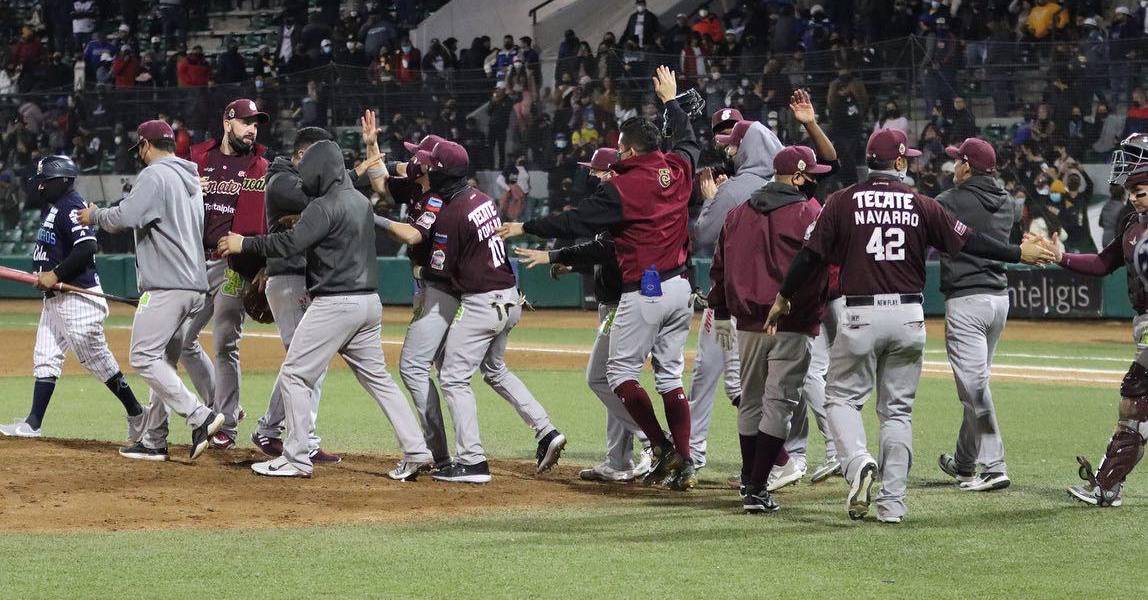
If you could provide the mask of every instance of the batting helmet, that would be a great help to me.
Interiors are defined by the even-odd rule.
[[[58,155],[50,155],[42,158],[38,161],[34,178],[35,181],[40,182],[58,178],[69,178],[74,179],[79,176],[80,172],[78,167],[68,156]]]
[[[1141,183],[1148,182],[1148,134],[1136,133],[1125,138],[1114,152],[1109,183],[1126,187]]]

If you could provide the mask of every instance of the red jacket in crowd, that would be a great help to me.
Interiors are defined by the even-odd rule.
[[[116,87],[133,87],[141,68],[139,59],[132,54],[124,55],[120,54],[115,60],[112,67],[112,73],[114,77],[114,82]]]
[[[398,58],[395,72],[396,80],[401,84],[413,83],[419,81],[419,70],[421,62],[421,54],[418,49],[412,47],[410,51],[406,52],[399,51],[396,53]]]
[[[692,26],[692,30],[700,35],[708,36],[715,43],[723,40],[725,35],[723,24],[715,15],[709,14],[707,17],[700,19]]]
[[[193,54],[180,60],[177,66],[177,77],[179,87],[198,87],[205,86],[209,83],[211,75],[211,68],[201,56]]]

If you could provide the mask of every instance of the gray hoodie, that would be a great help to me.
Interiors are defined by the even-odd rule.
[[[303,211],[299,221],[288,231],[244,238],[243,252],[269,257],[287,257],[306,252],[308,289],[313,296],[334,295],[354,295],[377,293],[378,275],[375,253],[375,233],[372,207],[367,198],[353,188],[338,145],[329,141],[321,141],[307,149],[298,167],[302,192],[313,199]]]
[[[116,207],[94,210],[92,218],[95,225],[112,233],[133,228],[135,237],[138,288],[142,292],[157,290],[188,290],[206,292],[208,287],[203,244],[204,224],[204,205],[198,170],[194,163],[172,155],[152,162],[139,173],[132,190]]]
[[[1015,206],[1008,194],[990,176],[972,176],[967,181],[939,195],[936,199],[949,213],[976,231],[1001,242],[1008,242],[1014,220]],[[977,294],[1001,295],[1007,293],[1007,282],[1005,264],[995,261],[974,257],[965,252],[953,257],[941,256],[941,290],[947,299]]]
[[[774,174],[773,161],[775,156],[784,146],[773,132],[760,122],[754,122],[746,133],[734,158],[735,175],[719,186],[714,199],[704,203],[694,226],[693,253],[697,256],[712,256],[720,233],[727,215],[732,209],[748,199],[754,192],[763,187]]]

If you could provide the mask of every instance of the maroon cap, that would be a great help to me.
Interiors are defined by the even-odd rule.
[[[818,163],[814,150],[806,146],[789,146],[784,148],[775,155],[773,163],[776,175],[794,175],[798,173],[807,174],[823,174],[832,170],[831,166]]]
[[[910,148],[905,133],[897,129],[886,128],[875,131],[868,139],[866,150],[867,157],[885,161],[891,161],[901,157],[916,157],[921,155],[920,151]]]
[[[732,126],[743,119],[742,115],[738,109],[732,108],[723,108],[712,114],[711,121],[711,129],[715,132]]]
[[[753,123],[753,121],[739,120],[728,134],[720,134],[715,137],[717,144],[724,146],[739,144]]]
[[[437,142],[447,141],[446,139],[436,135],[431,134],[422,138],[418,144],[416,144],[409,142],[403,142],[404,146],[408,152],[414,154],[421,150],[430,151]]]
[[[590,162],[578,162],[580,166],[599,171],[605,171],[610,169],[612,165],[618,161],[618,153],[616,149],[610,148],[598,148],[593,154]]]
[[[227,106],[224,112],[224,118],[228,119],[257,117],[259,123],[264,124],[269,122],[270,118],[268,114],[263,112],[259,111],[254,101],[249,99],[241,98],[233,101]]]
[[[945,149],[946,154],[951,158],[963,160],[969,164],[973,169],[983,172],[990,172],[996,169],[996,157],[995,150],[991,144],[986,141],[976,138],[967,138],[958,146],[950,146]]]
[[[435,144],[430,151],[430,166],[445,171],[448,175],[457,176],[466,175],[469,168],[469,159],[468,154],[464,147],[454,142],[444,140]]]
[[[419,177],[425,173],[432,160],[430,152],[426,150],[416,150],[414,155],[406,164],[406,169],[405,173],[407,178],[415,178]]]
[[[174,139],[174,132],[168,123],[162,120],[151,120],[143,123],[138,126],[137,131],[138,141],[128,151],[134,151],[142,140],[147,140],[150,142],[162,139]]]

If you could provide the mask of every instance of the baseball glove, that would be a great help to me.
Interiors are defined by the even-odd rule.
[[[265,292],[259,290],[257,286],[253,285],[246,285],[243,295],[243,304],[245,312],[258,323],[269,324],[274,322],[274,318],[269,306]]]
[[[705,113],[705,98],[695,89],[691,89],[681,94],[675,98],[682,109],[686,114],[691,123]],[[663,116],[662,133],[664,137],[668,138],[673,134],[669,126],[668,113],[664,111]]]

